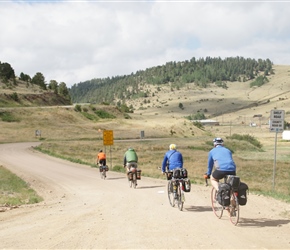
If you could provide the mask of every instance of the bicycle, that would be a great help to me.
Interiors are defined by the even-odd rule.
[[[169,202],[172,207],[174,207],[176,203],[177,203],[179,210],[182,211],[185,200],[185,194],[184,196],[185,189],[187,193],[188,192],[190,191],[190,180],[189,180],[186,178],[181,177],[179,178],[175,178],[174,175],[174,171],[165,171],[168,182],[167,189]]]
[[[212,209],[215,215],[220,219],[223,215],[223,211],[225,210],[228,212],[230,221],[233,225],[237,225],[239,221],[240,215],[240,208],[238,198],[238,188],[240,181],[239,177],[237,176],[232,175],[228,175],[223,178],[224,180],[223,184],[229,185],[230,190],[228,200],[229,198],[229,204],[221,204],[220,198],[218,197],[218,193],[216,189],[213,187],[211,191],[211,203]],[[208,179],[205,179],[206,183],[206,186],[208,186]]]
[[[106,177],[106,173],[108,170],[108,166],[100,164],[99,163],[99,168],[101,179],[104,179],[105,180],[107,176]]]
[[[129,172],[128,173],[128,180],[130,189],[132,187],[134,187],[136,190],[137,184],[137,180],[141,180],[141,170],[137,170],[137,168],[133,167],[131,167]]]

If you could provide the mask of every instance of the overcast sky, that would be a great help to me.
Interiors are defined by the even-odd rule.
[[[126,75],[171,61],[181,61],[204,57],[234,57],[238,56],[256,59],[269,59],[275,64],[290,65],[290,1],[145,1],[41,1],[12,1],[0,0],[0,61],[9,63],[18,77],[22,72],[33,77],[38,71],[43,74],[47,83],[51,80],[66,83],[69,88],[74,84],[95,78],[102,78]]]

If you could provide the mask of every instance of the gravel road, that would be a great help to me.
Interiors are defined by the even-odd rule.
[[[185,196],[184,212],[170,206],[167,198],[166,189],[167,181],[144,177],[139,182],[137,189],[130,188],[124,174],[109,171],[106,180],[101,180],[98,170],[84,165],[76,164],[47,156],[32,150],[37,143],[0,144],[0,164],[6,167],[28,182],[45,200],[38,204],[23,206],[0,213],[0,249],[7,249],[290,249],[290,205],[273,199],[255,195],[250,193],[247,206],[241,207],[241,220],[238,226],[233,226],[226,214],[220,220],[214,216],[210,204],[210,186],[192,185],[192,191]]]

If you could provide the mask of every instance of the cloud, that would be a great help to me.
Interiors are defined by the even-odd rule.
[[[47,82],[54,80],[65,82],[68,86],[77,83],[95,78],[103,78],[134,73],[138,70],[164,64],[169,61],[181,61],[210,56],[222,58],[236,56],[259,59],[270,59],[276,64],[285,64],[290,65],[290,22],[288,21],[290,14],[290,2],[272,2],[186,1],[60,1],[1,1],[0,6],[0,20],[1,26],[0,49],[0,61],[10,63],[18,76],[22,72],[32,77],[38,72],[43,73]]]

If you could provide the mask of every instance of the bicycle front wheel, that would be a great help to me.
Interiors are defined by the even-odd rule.
[[[175,206],[175,202],[172,183],[171,181],[168,181],[167,192],[168,190],[168,197],[170,205],[173,207]]]
[[[222,217],[223,213],[223,206],[219,204],[216,198],[217,196],[217,192],[215,188],[213,186],[211,194],[211,199],[212,209],[215,215],[220,219]]]
[[[230,220],[232,224],[237,225],[239,221],[240,212],[238,200],[236,195],[233,193],[231,197],[231,204],[229,208],[229,212]]]
[[[182,211],[184,202],[184,194],[181,190],[180,184],[178,184],[177,189],[177,202],[179,210]]]

